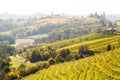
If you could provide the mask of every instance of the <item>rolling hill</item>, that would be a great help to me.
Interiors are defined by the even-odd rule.
[[[54,80],[52,79],[57,80],[119,80],[120,78],[120,65],[119,61],[120,57],[120,49],[117,49],[109,52],[101,53],[101,54],[86,58],[82,59],[81,59],[77,61],[68,62],[56,65],[54,65],[50,67],[47,69],[45,69],[41,70],[34,74],[32,74],[22,79],[23,80]]]

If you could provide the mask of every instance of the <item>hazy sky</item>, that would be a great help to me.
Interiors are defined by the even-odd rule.
[[[5,12],[17,14],[22,15],[24,15],[36,13],[41,13],[50,14],[52,12],[56,14],[63,13],[64,13],[72,15],[77,15],[93,13],[98,12],[98,13],[102,13],[104,11],[108,14],[112,14],[117,13],[115,14],[120,14],[120,0],[0,0],[0,13],[4,13]]]

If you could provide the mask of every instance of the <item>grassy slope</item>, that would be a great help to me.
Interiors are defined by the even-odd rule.
[[[28,76],[22,79],[23,80],[54,80],[52,79],[57,80],[120,80],[120,65],[119,61],[120,57],[120,49],[116,49],[116,50],[108,52],[101,54],[86,58],[82,59],[81,59],[77,61],[68,62],[56,65],[54,65],[50,67],[47,69],[41,70],[34,74]]]
[[[39,27],[42,26],[49,24],[59,24],[57,23],[64,24],[65,23],[70,19],[66,18],[47,18],[43,19],[34,20],[22,21],[17,21],[19,22],[15,21],[11,22],[11,24],[15,24],[18,25],[17,27],[21,28],[19,27],[20,25],[22,29],[23,28],[27,27],[26,28],[26,29],[33,30],[33,29],[37,29],[38,27],[39,25]],[[4,35],[5,34],[10,34],[13,29],[10,29],[12,30],[1,32],[0,33],[0,34]],[[32,25],[27,26],[22,26],[24,25],[28,23],[28,22]],[[15,26],[15,28],[16,28],[16,27]]]
[[[77,61],[67,62],[62,64],[54,65],[50,67],[47,69],[41,70],[36,73],[22,79],[25,80],[30,80],[28,79],[37,80],[48,80],[52,79],[57,80],[88,80],[111,80],[116,79],[114,80],[120,79],[120,74],[119,76],[120,70],[120,64],[118,63],[120,56],[120,49],[116,49],[116,50],[108,52],[101,54],[103,53],[94,56],[82,59]],[[74,51],[78,46],[86,44],[89,45],[89,48],[95,51],[95,50],[99,50],[101,52],[105,52],[106,50],[107,45],[110,44],[115,45],[113,46],[118,47],[118,44],[120,40],[120,36],[115,36],[113,37],[105,38],[89,41],[83,42],[76,44],[74,44],[66,47]]]
[[[60,48],[63,47],[74,44],[80,42],[82,42],[92,40],[101,38],[108,37],[108,35],[105,35],[93,33],[91,34],[90,34],[80,37],[70,39],[66,40],[62,40],[62,41],[55,42],[51,44],[50,45],[56,48]],[[61,45],[61,43],[62,43],[62,44]]]
[[[94,33],[90,34],[83,36],[75,38],[64,40],[51,43],[43,45],[42,47],[45,48],[43,47],[51,46],[55,48],[56,49],[62,48],[70,45],[77,44],[82,42],[89,41],[102,38],[114,36],[112,35],[106,35]]]
[[[37,63],[33,63],[25,62],[25,59],[17,55],[16,57],[12,56],[9,57],[11,61],[10,64],[11,64],[10,68],[13,69],[15,68],[16,70],[21,64],[25,64],[25,65],[27,68],[28,70],[28,68],[37,66]]]
[[[119,41],[120,43],[119,39],[120,41],[120,37],[118,36],[105,38],[94,40],[92,40],[96,37],[100,38],[101,36],[104,37],[100,34],[91,34],[81,37],[71,39],[67,40],[59,41],[48,45],[57,46],[58,47],[57,52],[58,51],[64,48],[69,48],[71,52],[77,52],[78,51],[78,47],[81,45],[88,45],[89,48],[94,51],[99,52],[105,52],[106,50],[106,48],[108,44],[112,44],[113,45],[114,44],[116,48]],[[26,64],[26,66],[31,67],[29,66],[34,66],[37,64],[33,63],[35,64],[29,63],[25,63],[25,60],[21,59],[20,57],[16,57],[12,56],[11,58],[10,56],[11,62],[11,68],[15,68],[13,67],[17,68],[20,64]],[[87,38],[91,41],[85,41],[85,40]],[[60,47],[61,45],[64,47],[60,48],[59,49],[59,45]],[[79,42],[80,38],[82,38],[82,39],[81,43],[80,40]],[[64,43],[66,45],[63,45]],[[67,45],[69,46],[64,46]]]
[[[120,41],[120,36],[115,36],[113,37],[109,37],[95,40],[88,41],[84,42],[80,42],[72,45],[66,46],[57,50],[58,51],[62,49],[66,49],[66,48],[70,49],[71,52],[77,52],[79,47],[82,45],[87,45],[88,46],[90,50],[92,50],[96,52],[102,52],[106,51],[106,48],[108,44],[115,45],[113,46],[117,47],[117,45]]]

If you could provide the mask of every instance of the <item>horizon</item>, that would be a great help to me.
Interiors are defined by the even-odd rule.
[[[104,11],[107,15],[116,14],[120,14],[120,10],[118,8],[120,7],[119,3],[120,1],[116,0],[109,0],[111,1],[105,0],[107,1],[103,0],[99,1],[95,0],[89,0],[91,1],[85,0],[70,0],[72,1],[68,0],[49,0],[51,1],[46,0],[42,1],[43,0],[19,0],[21,1],[13,0],[9,0],[11,1],[3,0],[5,1],[0,1],[0,14],[5,13],[21,15],[30,15],[38,13],[48,14],[49,15],[53,12],[55,14],[60,14],[77,15],[84,15],[88,14],[87,15],[91,13],[95,13],[102,14]]]

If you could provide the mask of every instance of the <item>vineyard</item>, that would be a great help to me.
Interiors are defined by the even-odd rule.
[[[120,60],[120,49],[116,49],[116,50],[108,52],[102,53],[101,54],[86,58],[82,59],[81,59],[77,61],[68,62],[56,65],[54,65],[48,68],[49,69],[44,69],[39,71],[36,73],[26,77],[21,80],[54,80],[52,79],[57,80],[120,80],[120,62],[119,64]]]
[[[58,51],[62,49],[68,48],[71,52],[77,52],[79,47],[83,45],[87,45],[88,46],[90,50],[92,50],[96,53],[105,52],[106,50],[107,45],[110,45],[108,44],[112,45],[113,48],[117,48],[120,47],[118,44],[120,43],[120,36],[113,36],[115,37],[110,37],[99,39],[88,41],[78,43],[64,47],[57,50]]]
[[[48,44],[46,44],[42,47],[50,46],[55,47],[57,49],[67,46],[80,43],[80,42],[84,42],[93,40],[107,37],[111,37],[114,35],[108,35],[106,34],[102,35],[104,34],[100,34],[92,33],[94,34],[90,34],[83,36],[79,37],[70,39],[59,41]],[[61,45],[61,43],[62,43],[62,44]]]

